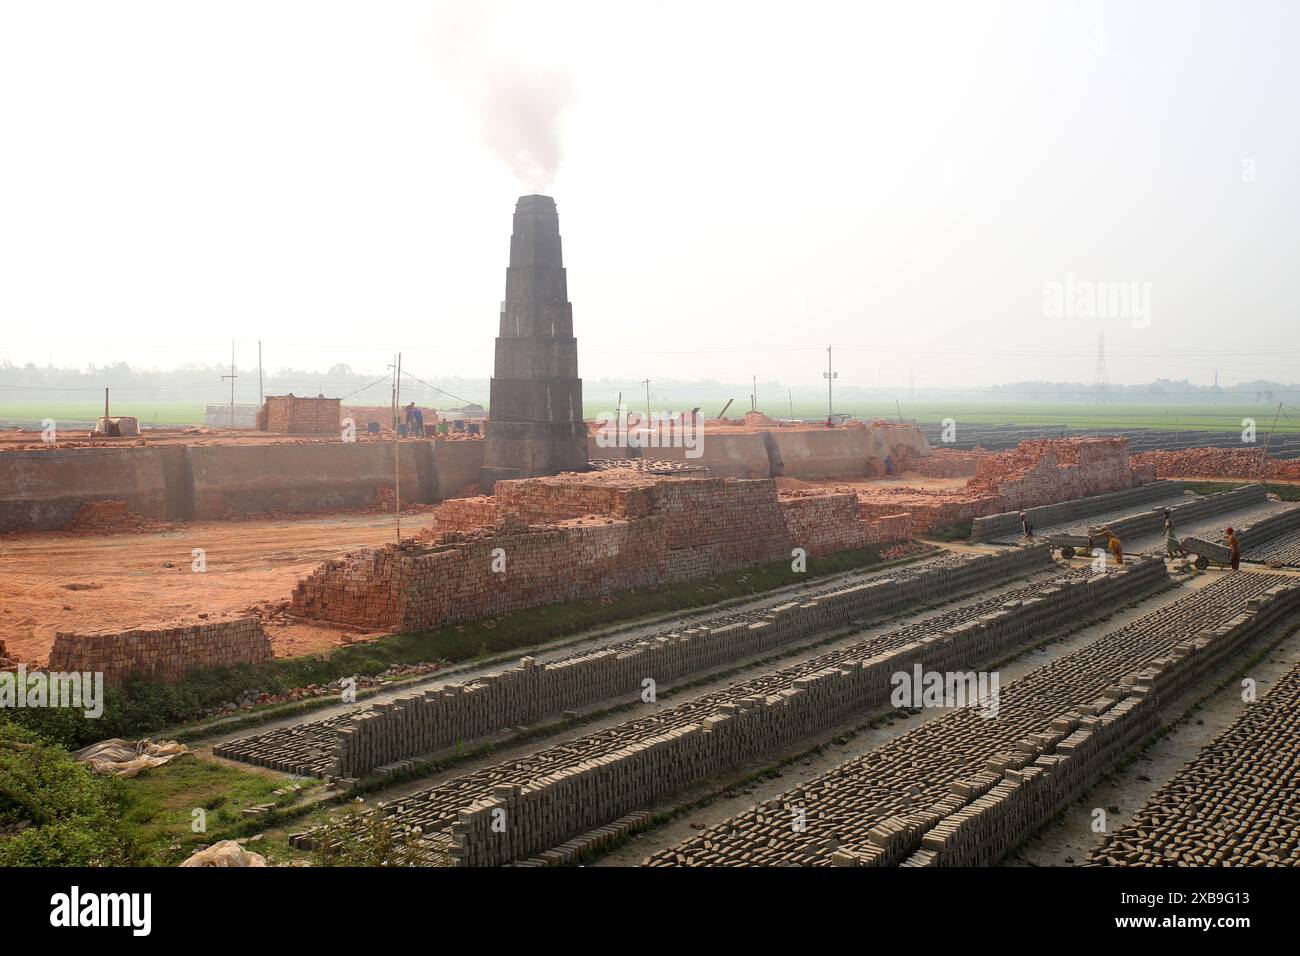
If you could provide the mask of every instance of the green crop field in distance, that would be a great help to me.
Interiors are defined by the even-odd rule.
[[[1137,428],[1239,432],[1244,418],[1253,418],[1259,435],[1274,428],[1276,405],[1250,404],[1191,405],[1123,404],[1087,405],[1071,403],[1024,403],[924,401],[894,403],[845,400],[835,402],[835,411],[863,419],[914,420],[924,426],[937,426],[949,417],[959,425],[987,425],[1058,426],[1077,429],[1110,429]],[[102,414],[102,404],[91,402],[22,402],[0,402],[0,427],[38,428],[45,417],[70,427],[85,427]],[[202,425],[205,402],[140,402],[127,399],[112,401],[112,414],[136,416],[144,426]],[[825,415],[825,403],[793,402],[793,417],[817,420]],[[1276,432],[1300,432],[1300,417],[1293,412],[1277,419]],[[791,415],[790,403],[764,403],[761,410],[773,417],[785,418]],[[609,410],[613,403],[587,402],[588,418]],[[748,401],[743,408],[738,401],[728,411],[729,417],[741,417],[747,409]],[[704,402],[675,402],[672,411],[706,404]],[[712,416],[718,410],[705,408],[705,413]]]
[[[48,417],[63,427],[86,427],[103,414],[103,402],[0,402],[0,427],[40,428],[42,421]],[[115,416],[134,416],[145,426],[202,425],[205,402],[138,402],[127,399],[111,401],[110,412]]]
[[[1253,418],[1258,434],[1266,434],[1273,426],[1278,406],[1259,404],[1173,404],[1135,403],[1092,405],[1047,402],[939,401],[895,402],[836,400],[833,406],[837,414],[846,413],[869,421],[877,419],[914,421],[923,426],[938,426],[949,417],[959,425],[1058,426],[1077,429],[1108,429],[1141,428],[1168,430],[1202,430],[1241,432],[1244,418]],[[774,418],[820,419],[826,415],[826,404],[795,401],[792,408],[788,402],[761,402],[761,411]],[[1276,432],[1300,432],[1300,417],[1291,411],[1291,418],[1277,417]],[[748,399],[743,406],[737,401],[728,410],[728,417],[739,418],[748,410]],[[673,410],[688,409],[704,402],[676,401]],[[588,417],[610,410],[608,405],[595,408],[588,402]],[[704,407],[704,414],[715,415],[717,410]],[[631,411],[641,411],[632,404]]]

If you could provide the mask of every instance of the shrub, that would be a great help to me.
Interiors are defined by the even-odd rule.
[[[0,714],[0,830],[28,821],[31,825],[14,835],[0,837],[0,866],[72,866],[127,865],[133,861],[134,841],[122,822],[130,803],[120,781],[96,776],[88,767],[73,760],[66,752],[29,729],[22,728]]]

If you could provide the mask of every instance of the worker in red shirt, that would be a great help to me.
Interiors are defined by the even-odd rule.
[[[1226,543],[1230,550],[1230,564],[1233,571],[1239,570],[1240,560],[1240,547],[1239,542],[1232,527],[1226,528]]]

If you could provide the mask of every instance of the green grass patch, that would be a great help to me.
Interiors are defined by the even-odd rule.
[[[275,810],[255,817],[241,812],[256,805],[274,804],[281,809],[307,797],[313,789],[324,785],[318,780],[296,780],[289,777],[239,769],[191,755],[185,755],[121,783],[129,804],[123,818],[138,842],[135,862],[145,865],[175,865],[203,846],[251,835],[276,822]],[[303,789],[289,790],[295,782]],[[289,791],[281,795],[273,793],[278,789]],[[257,843],[248,846],[257,853]]]
[[[0,402],[0,425],[40,428],[43,419],[52,418],[56,423],[93,422],[103,414],[102,394],[98,401],[80,402],[24,402],[18,401]],[[158,426],[202,425],[206,402],[151,402],[133,401],[126,393],[121,398],[111,395],[110,410],[114,416],[135,416],[142,425]]]

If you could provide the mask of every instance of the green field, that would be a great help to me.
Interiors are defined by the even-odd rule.
[[[1240,432],[1243,418],[1252,417],[1260,434],[1265,432],[1273,425],[1277,405],[1234,404],[1204,405],[1109,404],[1096,406],[1067,403],[930,402],[892,404],[848,402],[835,408],[840,412],[849,412],[857,417],[897,419],[900,409],[903,418],[924,425],[937,425],[947,418],[955,419],[960,429],[961,424],[1060,426],[1075,428],[1145,428],[1169,430],[1203,429]],[[1276,431],[1300,431],[1300,417],[1292,410],[1292,418],[1278,417]],[[799,417],[824,414],[824,406],[801,411],[799,403],[795,403],[795,414]]]
[[[39,428],[43,419],[52,418],[58,423],[92,423],[103,414],[103,402],[0,402],[0,427],[28,427]],[[144,425],[197,425],[202,424],[205,402],[134,402],[129,399],[114,400],[109,409],[114,416],[134,416]]]
[[[1109,404],[1094,406],[1070,403],[1024,403],[920,401],[914,402],[847,402],[836,402],[835,411],[866,419],[913,420],[922,425],[938,425],[946,418],[954,419],[958,426],[1006,424],[1096,429],[1147,428],[1176,431],[1193,429],[1240,432],[1243,418],[1252,417],[1261,436],[1273,428],[1277,405],[1249,404]],[[89,423],[102,414],[102,405],[91,402],[0,402],[0,427],[38,427],[45,417],[68,423]],[[113,403],[112,413],[138,417],[142,425],[201,425],[204,402],[133,402],[128,399]],[[825,404],[793,402],[793,417],[814,419],[825,415]],[[1292,409],[1290,419],[1284,415],[1277,420],[1276,432],[1300,432],[1300,417]],[[610,410],[613,404],[588,399],[584,413],[590,418]],[[764,405],[764,412],[774,417],[790,417],[791,404]],[[674,408],[701,406],[707,415],[719,410],[704,402],[675,402]],[[727,412],[738,417],[747,409],[737,402]]]

